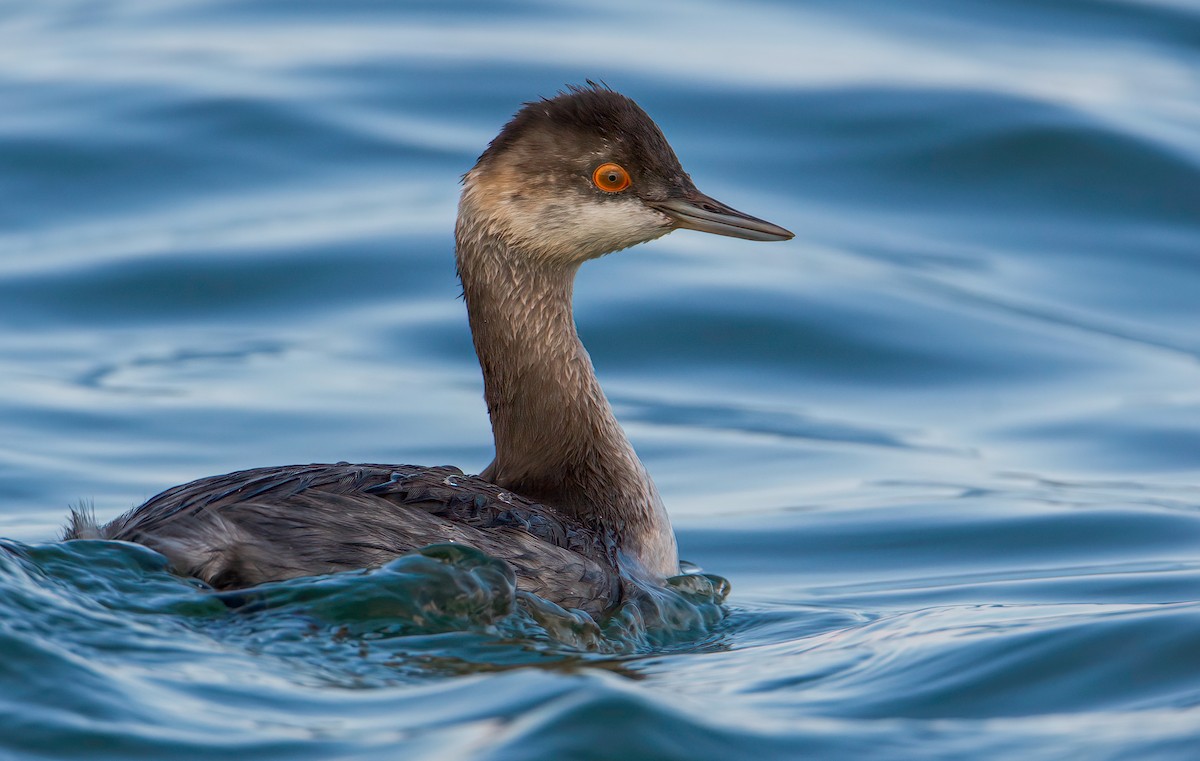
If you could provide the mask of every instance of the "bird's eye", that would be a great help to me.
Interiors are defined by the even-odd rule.
[[[592,180],[596,187],[603,191],[611,193],[621,192],[630,186],[631,180],[629,173],[621,166],[615,163],[604,163],[595,169],[592,176]]]

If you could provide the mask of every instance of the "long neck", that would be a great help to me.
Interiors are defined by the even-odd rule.
[[[492,228],[477,221],[465,197],[456,232],[458,265],[475,346],[483,374],[486,400],[495,438],[496,458],[482,476],[498,485],[566,512],[593,529],[613,531],[624,555],[652,575],[667,576],[679,572],[674,535],[657,490],[615,418],[577,334],[572,311],[573,280],[577,267],[545,262],[512,250]]]

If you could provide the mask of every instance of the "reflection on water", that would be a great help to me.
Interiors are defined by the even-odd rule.
[[[340,4],[172,1],[29,4],[1,15],[0,222],[0,535],[13,539],[0,554],[0,755],[28,758],[448,758],[1193,758],[1200,739],[1196,582],[1200,582],[1200,137],[1200,15],[1190,2],[1146,2],[692,3]],[[661,125],[701,189],[798,232],[796,241],[768,247],[684,232],[584,267],[576,292],[579,328],[614,404],[676,518],[683,555],[733,582],[724,617],[706,602],[654,609],[680,626],[657,630],[631,612],[605,635],[501,593],[515,608],[415,630],[407,579],[458,579],[456,570],[404,558],[383,570],[265,589],[255,604],[232,605],[165,572],[156,554],[119,544],[51,545],[69,506],[86,500],[106,519],[179,481],[251,466],[345,459],[485,466],[490,436],[450,250],[459,177],[520,102],[590,76],[633,95]]]

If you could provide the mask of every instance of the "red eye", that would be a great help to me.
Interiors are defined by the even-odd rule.
[[[612,163],[604,163],[596,168],[593,173],[592,178],[596,187],[606,192],[613,193],[621,192],[629,187],[632,182],[628,172],[618,164]]]

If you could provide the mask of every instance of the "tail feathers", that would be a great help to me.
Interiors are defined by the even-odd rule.
[[[94,513],[94,504],[82,500],[78,505],[70,508],[69,521],[63,532],[63,540],[84,539],[102,539],[106,538],[100,526],[97,522]]]

